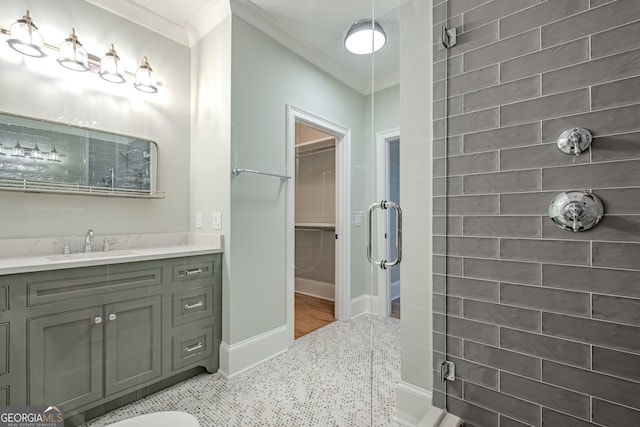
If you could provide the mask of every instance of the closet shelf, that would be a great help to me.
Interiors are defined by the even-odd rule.
[[[299,222],[295,223],[295,228],[318,228],[335,229],[335,223],[313,222],[307,222],[301,223],[303,222],[297,223]]]

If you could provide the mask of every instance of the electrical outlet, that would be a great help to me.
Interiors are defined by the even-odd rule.
[[[202,229],[203,227],[203,216],[201,212],[198,212],[196,215],[196,229]]]
[[[222,214],[219,212],[214,212],[212,215],[212,222],[213,226],[212,226],[214,230],[221,230],[222,228]]]

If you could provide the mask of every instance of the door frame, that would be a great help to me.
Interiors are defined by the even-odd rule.
[[[287,103],[286,110],[286,153],[287,175],[292,176],[287,186],[286,209],[286,321],[289,332],[289,341],[290,345],[294,343],[295,321],[295,126],[297,121],[336,137],[336,233],[338,237],[336,242],[335,263],[335,316],[337,320],[348,320],[350,316],[351,294],[351,229],[350,225],[351,209],[351,188],[350,184],[351,170],[351,130],[332,121],[304,110]]]
[[[400,128],[393,128],[387,130],[376,132],[376,191],[377,201],[388,199],[389,189],[389,142],[400,138]],[[389,299],[390,289],[390,271],[378,268],[377,278],[378,316],[389,317],[391,311],[391,307]],[[388,216],[386,221],[377,221],[376,242],[376,254],[382,254],[387,252],[387,240],[379,238],[389,229]]]

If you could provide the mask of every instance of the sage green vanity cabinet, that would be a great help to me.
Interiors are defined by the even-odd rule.
[[[153,297],[113,304],[105,306],[105,391],[108,396],[157,378],[161,376],[161,295]]]
[[[29,357],[28,366],[29,377],[28,392],[28,404],[39,405],[48,402],[63,406],[67,412],[100,400],[103,395],[103,343],[102,306],[28,319],[29,340],[27,349]]]
[[[203,367],[210,372],[217,372],[221,333],[221,254],[211,254],[146,261],[0,276],[0,404],[23,405],[63,405],[66,417],[84,417],[84,412],[110,406],[112,401],[125,402],[133,396],[142,396],[157,383],[170,383],[173,376],[187,375],[197,367]]]

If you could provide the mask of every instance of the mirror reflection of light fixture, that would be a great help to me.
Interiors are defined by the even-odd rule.
[[[6,155],[6,149],[2,143],[0,143],[0,155]]]
[[[75,32],[75,28],[72,28],[72,31],[70,35],[59,47],[59,56],[57,60],[60,65],[66,68],[76,71],[89,71],[88,59],[88,55],[85,49],[80,42],[79,42]]]
[[[123,64],[116,52],[113,44],[111,44],[108,52],[100,59],[100,69],[99,73],[100,77],[107,81],[114,83],[123,83],[126,81],[124,75],[125,73]]]
[[[21,146],[19,142],[16,145],[12,150],[12,156],[17,157],[24,157],[24,150]]]
[[[32,159],[41,160],[43,159],[41,150],[39,148],[38,144],[36,143],[35,147],[31,150],[30,154],[30,158]]]
[[[369,19],[364,19],[356,22],[351,26],[346,35],[344,43],[345,47],[349,52],[360,55],[369,54],[380,50],[386,43],[387,37],[381,25],[376,21]]]
[[[29,10],[27,10],[23,18],[19,19],[10,26],[8,43],[11,48],[25,55],[33,57],[44,57],[46,55],[43,49],[44,43],[43,38],[36,25],[32,22]]]
[[[153,71],[149,64],[146,56],[143,56],[142,62],[140,66],[136,72],[134,86],[137,89],[143,92],[150,93],[156,93],[157,91],[156,79]]]
[[[53,146],[51,151],[49,152],[47,161],[59,162],[61,161],[59,157],[59,154],[56,149],[55,146]]]

